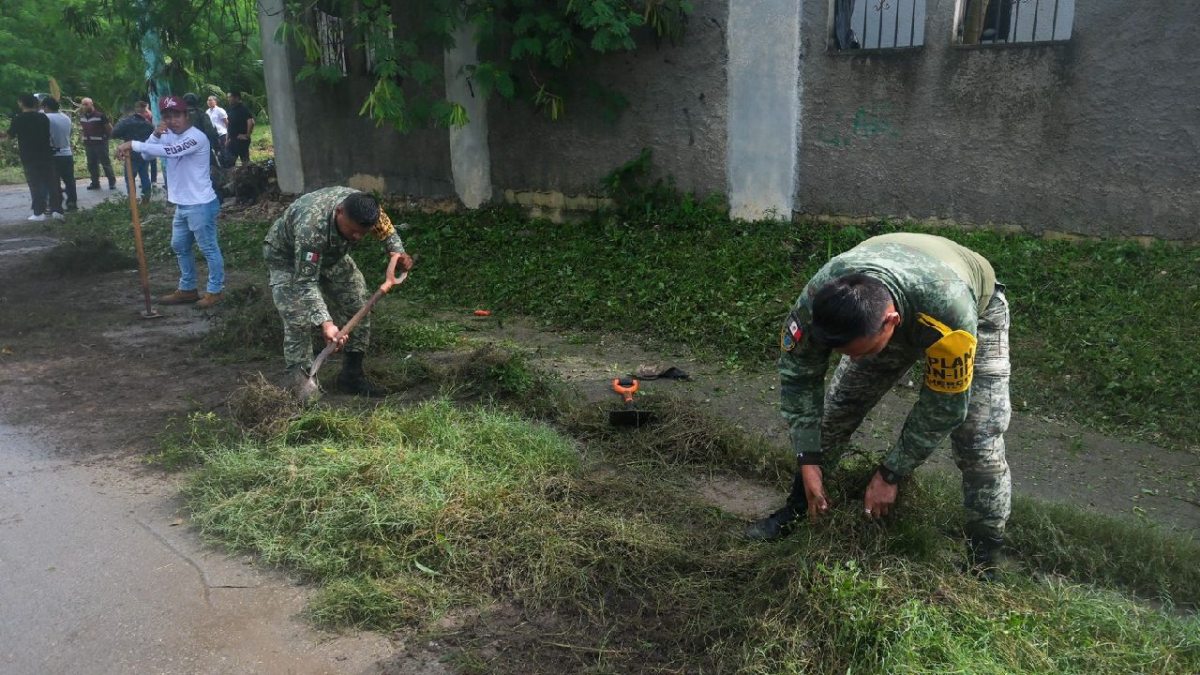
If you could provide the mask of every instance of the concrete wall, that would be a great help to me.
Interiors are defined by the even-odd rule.
[[[473,206],[489,195],[496,199],[531,193],[599,194],[601,177],[650,146],[657,176],[671,175],[684,191],[728,194],[736,216],[751,217],[792,203],[798,213],[952,219],[968,223],[1018,225],[1028,230],[1200,240],[1200,52],[1191,47],[1195,12],[1183,3],[1149,0],[1135,6],[1115,0],[1077,0],[1070,40],[1055,44],[967,47],[952,45],[955,0],[925,0],[922,48],[876,52],[830,51],[831,0],[766,1],[749,13],[735,0],[697,0],[683,43],[606,56],[596,67],[595,77],[619,86],[631,105],[613,122],[583,97],[568,98],[566,119],[553,123],[524,103],[493,99],[472,114],[480,124],[451,139],[447,130],[420,130],[403,135],[356,115],[371,85],[360,54],[350,53],[351,77],[335,85],[296,84],[296,111],[305,190],[336,183],[429,197],[453,197],[457,193]],[[473,55],[463,48],[445,56],[450,91],[462,91],[457,72]],[[420,7],[409,0],[395,0],[395,6]],[[763,22],[770,8],[780,17]]]
[[[1113,0],[1078,0],[1071,40],[1063,44],[990,47],[951,46],[954,1],[928,0],[924,48],[871,54],[830,52],[827,36],[831,9],[828,0],[810,0],[804,4],[802,28],[804,100],[796,208],[807,213],[935,217],[974,222],[1018,224],[1034,232],[1053,230],[1099,235],[1149,235],[1172,239],[1200,239],[1200,53],[1194,47],[1195,7],[1167,0],[1151,0],[1133,5]]]
[[[799,0],[761,0],[753,3],[730,2],[728,41],[728,124],[727,173],[730,214],[733,218],[752,220],[789,218],[793,210],[797,170],[797,143],[801,108],[800,79],[798,75],[800,20],[803,3]]]
[[[307,190],[333,185],[349,185],[360,189],[434,197],[451,197],[455,194],[451,165],[448,134],[444,129],[418,129],[402,135],[389,126],[377,127],[374,120],[356,114],[373,86],[373,80],[366,75],[365,56],[362,50],[349,47],[357,40],[347,38],[348,76],[333,85],[306,80],[295,83],[297,121]],[[402,9],[408,2],[396,2],[394,14],[398,37],[406,25],[413,25]],[[433,63],[441,63],[444,57],[442,50],[435,46],[427,49]]]
[[[594,72],[600,82],[614,83],[629,100],[629,106],[613,121],[607,121],[601,111],[582,97],[567,99],[567,118],[557,122],[550,121],[524,101],[507,102],[494,97],[489,104],[489,134],[494,190],[553,190],[568,194],[599,193],[601,177],[637,156],[643,147],[653,148],[653,166],[658,176],[673,175],[679,188],[703,194],[726,191],[725,162],[726,134],[726,49],[727,3],[723,0],[697,0],[685,36],[679,45],[645,46],[634,54],[609,54]]]

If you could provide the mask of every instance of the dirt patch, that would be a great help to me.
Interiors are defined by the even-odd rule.
[[[784,491],[757,482],[735,477],[722,477],[714,476],[695,479],[694,486],[697,495],[703,500],[732,514],[748,520],[759,518],[779,507],[785,495]]]

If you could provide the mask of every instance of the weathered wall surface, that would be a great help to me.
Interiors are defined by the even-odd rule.
[[[1079,0],[1071,41],[1064,44],[966,48],[950,46],[954,3],[947,0],[927,0],[926,47],[913,51],[851,54],[827,52],[828,1],[811,0],[804,5],[802,37],[804,91],[797,210],[810,213],[935,217],[982,223],[1013,223],[1035,232],[1053,230],[1098,235],[1149,235],[1172,239],[1200,239],[1200,52],[1194,48],[1195,7],[1166,0],[1151,0],[1135,4]]]
[[[443,129],[422,129],[400,134],[389,126],[377,127],[374,121],[357,113],[373,86],[373,79],[367,76],[364,51],[351,47],[357,40],[349,39],[347,49],[349,76],[333,84],[299,81],[295,84],[297,121],[303,159],[306,190],[332,185],[351,185],[360,189],[435,197],[452,197],[455,193],[451,168],[448,133]],[[440,64],[444,58],[441,48],[429,48],[430,60]],[[401,3],[397,3],[395,17],[399,31],[405,24]]]
[[[653,148],[653,168],[657,176],[672,175],[680,188],[703,194],[726,191],[725,162],[726,134],[726,50],[727,2],[720,0],[698,0],[681,43],[643,46],[636,54],[608,54],[595,70],[598,81],[616,84],[630,104],[614,121],[607,120],[598,108],[581,97],[567,100],[567,118],[553,123],[525,102],[506,102],[494,97],[489,103],[489,130],[493,185],[495,190],[554,190],[568,194],[599,193],[601,177],[638,155],[643,147]]]

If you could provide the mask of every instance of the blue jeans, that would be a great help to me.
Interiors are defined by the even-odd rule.
[[[143,199],[149,199],[151,190],[150,186],[149,163],[141,157],[140,153],[132,153],[130,154],[132,172],[140,178],[142,188],[141,191]],[[126,175],[127,187],[130,192],[134,192],[133,175]]]
[[[218,244],[216,220],[220,205],[219,199],[214,199],[210,203],[184,206],[177,206],[172,224],[172,248],[176,254],[181,273],[178,289],[185,291],[193,291],[197,289],[196,269],[192,248],[194,243],[200,250],[208,264],[207,293],[221,293],[224,281],[223,258]]]

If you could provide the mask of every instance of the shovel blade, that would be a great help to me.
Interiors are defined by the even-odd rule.
[[[653,414],[649,411],[630,409],[609,411],[609,423],[614,426],[622,427],[637,428],[650,423],[653,419]]]
[[[314,378],[310,376],[306,379],[302,380],[297,388],[297,396],[301,405],[306,405],[314,401],[319,393],[320,389],[318,384]]]

